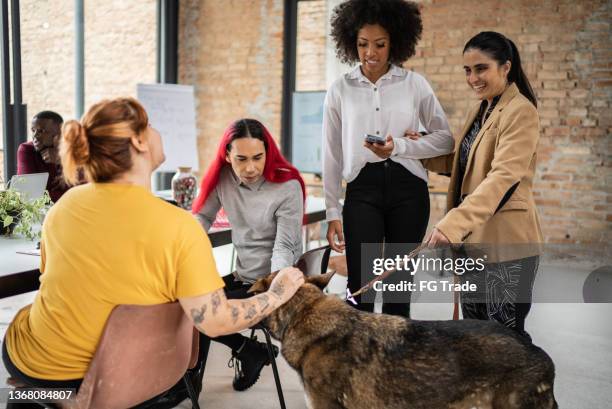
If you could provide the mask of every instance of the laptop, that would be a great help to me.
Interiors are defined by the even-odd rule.
[[[49,175],[46,171],[41,173],[14,175],[11,179],[9,185],[10,189],[20,192],[28,200],[35,200],[43,196],[47,183]]]

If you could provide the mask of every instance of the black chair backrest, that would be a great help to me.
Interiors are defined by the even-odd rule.
[[[328,245],[311,250],[310,250],[303,254],[296,263],[296,267],[302,271],[305,276],[317,275],[326,273],[330,257],[331,247]]]

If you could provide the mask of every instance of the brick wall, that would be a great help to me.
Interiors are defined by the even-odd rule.
[[[126,95],[135,96],[137,82],[155,82],[156,68],[156,0],[145,0],[134,2],[118,0],[103,1],[85,1],[85,109],[99,99]],[[21,0],[20,4],[21,26],[23,100],[27,104],[28,124],[32,115],[46,109],[57,111],[66,119],[74,118],[74,82],[75,78],[74,47],[74,0]],[[0,177],[4,171],[0,167]]]
[[[464,42],[479,31],[492,30],[502,32],[515,41],[520,52],[524,67],[538,98],[542,129],[538,155],[538,169],[534,188],[546,242],[604,242],[610,239],[612,216],[611,176],[609,159],[612,118],[610,111],[612,88],[612,52],[610,24],[612,20],[612,4],[609,0],[583,2],[563,1],[549,1],[505,3],[502,9],[496,1],[423,1],[424,34],[417,53],[406,65],[424,74],[432,84],[449,117],[453,130],[458,131],[462,126],[466,111],[473,101],[466,84],[461,64],[461,53]],[[499,16],[494,21],[490,16]]]
[[[327,24],[326,13],[326,4],[325,0],[298,1],[298,16],[297,37],[296,42],[297,48],[296,52],[297,56],[296,61],[296,91],[314,91],[326,89],[325,67],[326,59],[326,39],[325,32]]]
[[[214,153],[225,128],[233,120],[243,117],[256,118],[264,123],[276,139],[280,138],[282,79],[283,2],[279,0],[231,0],[220,2],[213,0],[186,0],[180,5],[179,42],[179,83],[195,84],[198,147],[200,156],[200,169],[205,169]]]
[[[415,57],[405,65],[424,74],[431,83],[446,111],[454,131],[460,129],[469,106],[474,102],[462,72],[461,50],[466,40],[479,31],[488,29],[504,32],[517,43],[528,75],[539,99],[542,130],[535,192],[546,240],[557,242],[602,242],[610,238],[612,193],[609,156],[610,149],[612,74],[612,51],[610,43],[611,0],[597,0],[586,2],[551,0],[503,4],[503,8],[495,1],[455,0],[423,0],[424,35]],[[200,165],[205,168],[226,125],[237,117],[249,116],[262,120],[278,140],[280,133],[282,70],[283,1],[279,0],[229,0],[222,3],[211,0],[183,0],[180,9],[179,42],[179,81],[196,87]],[[86,2],[86,105],[104,97],[135,94],[135,83],[155,81],[155,0],[132,2],[114,0],[107,2]],[[43,1],[25,0],[21,2],[24,98],[30,115],[43,109],[55,109],[68,119],[74,113],[73,4],[72,0]],[[324,88],[325,76],[324,48],[327,0],[300,1],[297,86],[301,90]],[[432,219],[436,220],[443,214],[443,195],[432,195]],[[445,178],[431,177],[434,184],[443,186]]]
[[[404,65],[425,75],[434,88],[447,113],[454,133],[460,130],[469,107],[476,102],[465,82],[461,53],[464,43],[480,30],[497,30],[512,38],[519,48],[526,72],[538,97],[542,128],[535,192],[545,237],[548,242],[603,242],[610,238],[612,219],[611,175],[609,157],[611,121],[610,108],[612,85],[612,51],[610,43],[611,0],[580,2],[563,0],[527,1],[501,4],[495,1],[457,0],[423,0],[422,5],[424,32],[415,57]],[[226,7],[215,6],[212,1],[187,1],[181,15],[181,81],[197,84],[198,113],[202,120],[200,126],[200,143],[201,165],[205,164],[224,127],[231,119],[247,114],[265,119],[277,136],[280,117],[280,76],[282,52],[282,6],[279,1],[233,1]],[[300,2],[297,89],[319,89],[325,74],[325,64],[321,62],[325,35],[320,25],[327,20],[324,0]],[[444,210],[444,195],[436,194],[432,196],[432,222],[438,221]],[[273,57],[265,67],[253,63],[264,52]],[[443,187],[447,182],[447,178],[432,176],[432,184]],[[271,32],[270,20],[278,22]]]
[[[101,99],[122,96],[136,96],[136,83],[156,83],[156,65],[157,35],[156,20],[157,0],[126,1],[122,0],[108,0],[104,1],[85,1],[85,109]],[[71,0],[67,2],[71,7],[74,2]]]
[[[28,123],[28,130],[31,116],[42,110],[54,110],[66,119],[74,116],[74,40],[74,2],[68,0],[54,1],[41,1],[28,0],[20,2],[21,30],[23,98],[27,105]]]
[[[111,0],[103,2],[85,2],[85,108],[103,98],[128,95],[135,96],[137,82],[155,82],[156,68],[156,0],[129,2],[119,0]],[[29,117],[43,109],[54,109],[68,119],[74,117],[74,82],[75,78],[74,57],[74,0],[41,1],[37,0],[21,1],[22,54],[24,99],[28,105]]]

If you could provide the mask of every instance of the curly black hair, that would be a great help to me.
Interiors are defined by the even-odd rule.
[[[418,5],[412,2],[403,0],[349,0],[339,5],[334,9],[331,21],[331,34],[336,46],[337,57],[344,63],[353,63],[359,61],[357,49],[357,33],[365,24],[377,24],[381,26],[390,34],[390,49],[389,62],[399,65],[415,54],[415,46],[421,37],[422,29],[421,13]]]

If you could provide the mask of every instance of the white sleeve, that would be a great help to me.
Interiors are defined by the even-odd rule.
[[[341,220],[342,208],[340,201],[342,194],[342,169],[343,165],[342,152],[342,128],[340,108],[333,95],[333,88],[329,88],[325,100],[323,114],[323,139],[322,143],[323,157],[323,183],[325,199],[326,213],[326,221]]]
[[[424,159],[444,155],[453,151],[454,143],[448,122],[446,116],[442,107],[428,82],[420,76],[418,81],[420,90],[419,113],[419,119],[421,123],[426,129],[427,133],[417,140],[413,140],[402,136],[394,137],[394,148],[392,155],[413,159]]]

